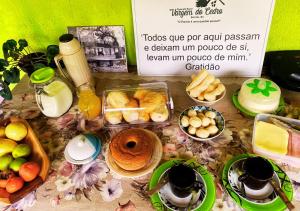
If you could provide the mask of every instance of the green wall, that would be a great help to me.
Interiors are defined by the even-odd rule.
[[[45,49],[48,44],[58,44],[58,36],[66,32],[66,26],[93,25],[124,25],[125,29],[129,64],[135,64],[136,62],[134,43],[134,38],[131,8],[131,1],[129,0],[44,0],[0,0],[0,45],[8,39],[12,38],[16,39],[23,38],[27,39],[33,50]],[[267,49],[268,51],[275,50],[283,50],[300,49],[300,11],[299,0],[277,0],[273,17],[269,38]]]

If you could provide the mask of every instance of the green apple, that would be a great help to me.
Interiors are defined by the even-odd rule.
[[[27,162],[26,159],[22,158],[17,158],[11,162],[9,166],[9,168],[16,172],[18,172],[20,168],[23,163]]]
[[[29,145],[27,144],[18,144],[14,149],[12,152],[12,155],[14,158],[25,157],[29,155],[30,155],[31,151],[31,149]]]
[[[2,171],[7,170],[10,164],[13,160],[13,157],[10,155],[3,155],[5,156],[1,156],[0,159],[0,170]]]

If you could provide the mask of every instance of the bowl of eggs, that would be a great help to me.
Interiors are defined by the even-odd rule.
[[[181,113],[179,119],[179,125],[181,130],[187,135],[191,138],[198,141],[205,141],[213,139],[221,135],[225,128],[225,122],[224,118],[221,113],[212,108],[205,106],[193,106],[188,108]]]
[[[210,105],[211,105],[223,99],[226,93],[226,89],[223,83],[217,78],[213,75],[209,73],[204,69],[202,69],[197,75],[193,75],[192,77],[192,81],[187,85],[186,90],[187,93],[190,98],[199,104]]]

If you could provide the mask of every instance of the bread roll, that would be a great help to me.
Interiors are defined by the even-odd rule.
[[[191,108],[188,112],[188,116],[190,117],[197,116],[197,111],[192,109]]]
[[[208,138],[210,134],[211,133],[207,132],[209,131],[203,128],[200,128],[196,130],[196,136],[200,138]]]
[[[204,92],[203,93],[203,97],[205,92],[206,93],[213,91],[214,90],[215,90],[218,84],[214,84],[212,82]]]
[[[208,75],[201,83],[192,89],[190,91],[190,96],[193,97],[197,97],[199,96],[201,92],[205,91],[208,87],[215,79],[216,78],[212,75]]]
[[[212,85],[216,85],[220,83],[221,83],[220,79],[216,78],[212,83]]]
[[[225,91],[225,86],[221,83],[219,84],[218,84],[216,89],[210,92],[204,94],[204,98],[209,101],[215,101],[217,96],[221,94]]]
[[[200,118],[196,116],[194,116],[189,119],[189,124],[194,127],[197,128],[201,126],[202,124],[202,122]]]
[[[138,120],[142,122],[149,122],[150,118],[150,117],[149,113],[148,113],[143,110],[139,110],[138,113],[139,111],[139,115]]]
[[[212,125],[206,128],[206,129],[209,133],[210,135],[214,135],[218,133],[219,129],[214,125]]]
[[[196,132],[196,128],[192,126],[189,126],[188,131],[189,134],[194,135]]]
[[[205,100],[204,97],[204,92],[201,92],[198,97],[198,100],[202,101]]]
[[[119,91],[111,91],[113,92],[109,92],[107,96],[107,101],[108,105],[113,107],[114,108],[124,108],[127,103],[129,103],[129,99],[127,95],[126,94],[126,93]]]
[[[157,109],[158,109],[165,106],[166,104],[166,96],[162,93],[158,92],[154,92],[150,91],[151,92],[147,92],[141,100],[140,98],[140,108],[144,108],[147,113],[150,113]]]
[[[205,111],[205,116],[213,119],[216,117],[216,113],[212,111],[207,111],[206,113]]]
[[[133,97],[139,100],[140,100],[145,97],[145,95],[149,92],[151,91],[143,89],[137,89],[139,90],[135,90],[137,91],[135,92]]]
[[[169,116],[169,112],[167,107],[165,106],[163,106],[159,108],[150,113],[150,115],[151,119],[155,122],[163,122],[167,120]]]
[[[198,112],[197,116],[200,118],[200,119],[205,117],[205,116],[202,112]]]
[[[211,121],[210,122],[210,118],[206,117],[205,117],[201,119],[202,123],[202,126],[205,127],[209,125]]]
[[[189,117],[185,116],[184,115],[181,119],[181,125],[184,127],[188,127],[189,125]]]
[[[199,75],[197,75],[193,78],[191,83],[186,87],[186,91],[190,91],[191,90],[197,86],[207,77],[208,73],[205,69],[203,69],[197,74]]]
[[[126,122],[130,123],[131,122],[137,121],[139,119],[138,104],[136,100],[134,99],[130,99],[130,100],[125,106],[123,112],[122,110],[123,118],[124,118]]]
[[[109,111],[105,113],[105,119],[111,124],[118,124],[122,122],[122,112],[118,111]]]

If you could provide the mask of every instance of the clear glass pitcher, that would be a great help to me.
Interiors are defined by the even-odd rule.
[[[71,89],[63,79],[56,75],[54,69],[47,67],[39,69],[32,73],[30,77],[30,80],[34,87],[35,91],[36,100],[37,104],[41,111],[45,116],[52,117],[58,117],[62,115],[68,111],[72,105],[73,101],[73,95]]]

